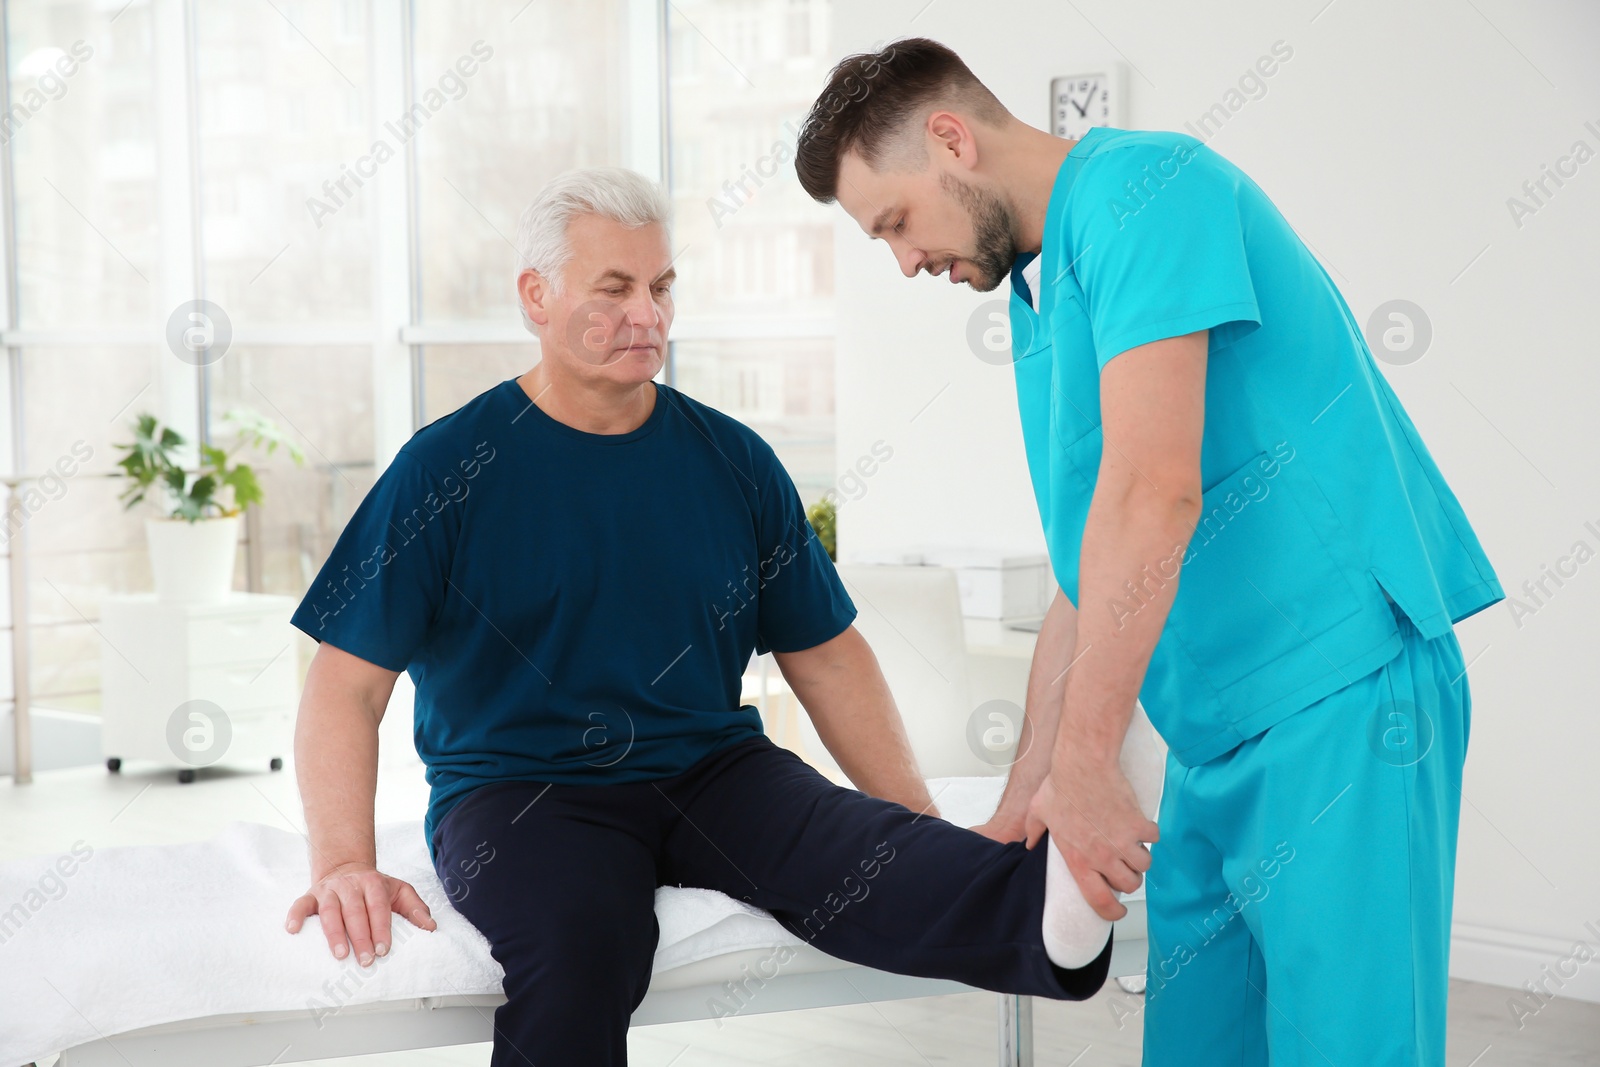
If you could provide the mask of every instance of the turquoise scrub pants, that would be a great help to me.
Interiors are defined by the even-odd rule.
[[[1461,652],[1453,632],[1427,641],[1396,608],[1404,647],[1392,661],[1205,764],[1185,768],[1169,757],[1147,889],[1149,944],[1143,1063],[1148,1067],[1189,1065],[1359,1067],[1445,1064],[1448,958],[1461,781],[1470,723],[1470,698]]]

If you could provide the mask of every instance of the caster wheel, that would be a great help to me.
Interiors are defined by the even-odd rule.
[[[195,781],[196,777],[196,772],[192,769],[185,769],[178,772],[177,777],[178,782],[182,784],[189,784]]]
[[[106,759],[106,764],[107,768],[110,773],[119,773],[120,771],[122,762],[120,758],[113,757]]]
[[[283,766],[283,760],[278,757],[273,757],[270,761],[270,770],[275,772],[281,770]]]

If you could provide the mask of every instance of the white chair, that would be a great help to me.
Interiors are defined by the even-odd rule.
[[[962,609],[956,575],[948,568],[929,566],[877,565],[841,565],[837,569],[859,613],[855,625],[874,651],[899,710],[921,772],[925,777],[947,777],[1005,775],[1004,761],[981,759],[969,742],[969,722],[975,710],[970,700]],[[797,748],[807,760],[832,777],[845,777],[822,743],[808,715],[801,711],[797,717]]]

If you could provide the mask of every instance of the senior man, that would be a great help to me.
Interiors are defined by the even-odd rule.
[[[506,974],[491,1063],[591,1066],[625,1063],[628,1019],[647,991],[656,941],[655,888],[666,883],[714,889],[767,910],[789,930],[831,956],[901,973],[951,978],[993,990],[1075,1000],[1094,994],[1108,973],[1111,942],[1086,968],[1057,968],[1044,949],[1045,854],[937,818],[877,662],[852,622],[855,610],[771,447],[744,425],[652,379],[661,369],[674,307],[666,202],[658,187],[628,170],[592,169],[562,175],[543,189],[521,220],[517,295],[542,357],[528,373],[502,382],[412,437],[362,501],[293,619],[320,643],[307,678],[296,728],[295,757],[309,832],[313,886],[290,909],[291,933],[315,912],[335,957],[351,949],[364,967],[391,945],[391,911],[429,930],[434,924],[414,888],[375,869],[374,810],[378,725],[399,670],[416,681],[414,737],[433,791],[424,826],[435,867],[456,907],[487,937]],[[865,792],[836,786],[764,735],[757,710],[739,703],[741,675],[754,651],[770,651],[840,766]]]
[[[1239,169],[1190,135],[1097,128],[1067,141],[1018,121],[947,46],[916,38],[841,61],[801,130],[795,160],[801,183],[818,202],[837,201],[871,238],[884,240],[907,278],[926,272],[987,292],[1010,276],[1015,381],[1026,457],[1060,591],[1040,632],[1025,716],[1024,751],[987,833],[1036,844],[1045,827],[1089,900],[1106,920],[1125,913],[1112,891],[1132,891],[1148,869],[1149,967],[1143,1050],[1146,1064],[1443,1064],[1453,868],[1471,698],[1453,625],[1505,596],[1461,508],[1373,358],[1340,292],[1260,188]],[[1116,758],[1137,699],[1170,747],[1156,828],[1146,820]]]

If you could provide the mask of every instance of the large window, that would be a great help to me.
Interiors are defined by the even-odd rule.
[[[679,317],[672,367],[674,385],[754,427],[771,441],[808,503],[833,483],[832,229],[830,217],[804,195],[793,170],[793,151],[800,124],[825,79],[828,4],[817,0],[673,0],[669,24],[670,170],[679,281],[675,289]]]
[[[267,500],[248,520],[237,585],[299,596],[376,476],[410,432],[539,359],[515,309],[512,242],[520,212],[544,180],[571,166],[623,164],[669,185],[675,212],[679,312],[666,380],[766,434],[810,501],[831,481],[833,435],[831,225],[800,191],[791,169],[795,131],[826,72],[827,2],[813,0],[596,0],[579,4],[528,4],[523,0],[285,0],[247,5],[226,0],[31,0],[5,7],[8,113],[0,119],[5,237],[0,294],[5,463],[13,476],[38,477],[64,456],[88,457],[27,521],[32,702],[91,712],[98,707],[99,606],[106,594],[150,588],[142,510],[124,511],[112,473],[131,418],[149,410],[192,439],[222,436],[226,412],[243,405],[279,423],[306,455],[298,467],[281,453],[260,463]],[[197,297],[217,306],[228,349],[206,366],[178,357],[167,340],[169,316]],[[9,661],[0,670],[0,700],[9,698]]]
[[[370,234],[376,211],[371,192],[348,177],[371,145],[368,45],[364,31],[364,4],[349,0],[290,4],[199,2],[192,7],[203,295],[223,308],[235,324],[348,323],[369,320],[373,301],[373,248]]]
[[[32,471],[56,475],[31,484],[39,506],[27,516],[32,689],[37,699],[56,707],[78,710],[98,708],[100,644],[92,622],[98,618],[100,598],[109,591],[150,587],[142,518],[126,511],[117,499],[120,484],[96,473],[111,468],[114,441],[124,440],[120,418],[148,393],[148,360],[142,350],[116,345],[31,346],[14,353],[23,386],[20,401],[26,415],[21,441]]]
[[[104,592],[148,583],[141,521],[122,510],[114,481],[94,474],[109,469],[125,411],[151,399],[152,356],[142,334],[158,313],[157,280],[162,256],[155,105],[153,14],[144,4],[131,7],[114,21],[88,0],[42,1],[5,7],[8,110],[0,119],[7,174],[5,231],[16,273],[8,282],[6,353],[11,414],[6,435],[13,473],[44,473],[63,463],[73,477],[50,476],[22,487],[35,507],[6,515],[7,553],[25,538],[31,548],[27,604],[31,642],[31,686],[36,698],[69,709],[98,707],[99,641],[93,627]]]
[[[152,13],[147,5],[133,5],[114,21],[107,18],[102,5],[88,0],[35,0],[5,6],[6,52],[10,109],[0,122],[0,135],[10,156],[13,212],[10,226],[17,264],[15,322],[25,328],[144,327],[156,312],[152,282],[160,255]]]

